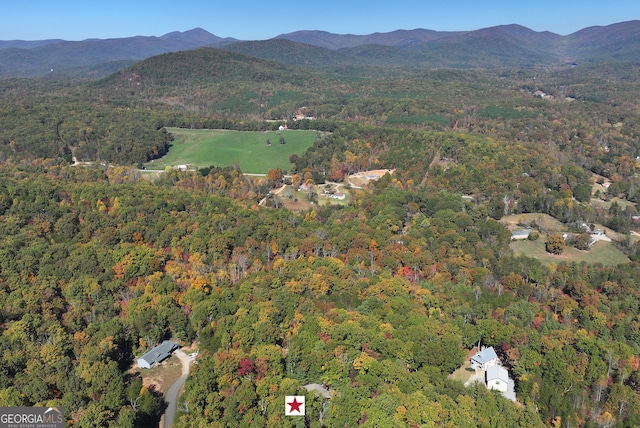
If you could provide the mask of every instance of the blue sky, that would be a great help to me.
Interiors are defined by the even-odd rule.
[[[517,23],[538,31],[550,31],[565,35],[586,27],[640,19],[640,4],[638,0],[610,1],[580,0],[497,1],[467,0],[456,1],[408,0],[383,1],[369,0],[328,0],[324,1],[240,0],[187,0],[179,1],[157,0],[0,0],[0,13],[2,20],[0,27],[0,40],[35,40],[53,38],[72,40],[125,37],[137,35],[162,35],[172,31],[182,31],[200,27],[220,37],[232,37],[243,40],[267,39],[280,34],[301,30],[322,30],[342,34],[366,34],[404,29],[422,28],[442,31],[471,30],[497,25]]]

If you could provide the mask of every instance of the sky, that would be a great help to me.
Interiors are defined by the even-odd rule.
[[[550,31],[564,36],[589,26],[604,26],[619,22],[640,19],[640,0],[539,0],[535,1],[509,0],[486,1],[480,0],[441,1],[423,0],[396,0],[392,1],[364,0],[287,1],[279,0],[184,0],[180,1],[156,0],[0,0],[0,40],[34,40],[51,39],[82,40],[90,38],[118,38],[138,35],[159,36],[174,31],[184,31],[200,27],[220,37],[231,37],[242,40],[261,40],[300,30],[322,30],[339,34],[356,34],[360,35],[397,30],[421,28],[440,31],[455,31],[472,30],[506,24],[519,24],[536,31]]]

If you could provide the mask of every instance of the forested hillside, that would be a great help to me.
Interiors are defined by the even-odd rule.
[[[174,424],[178,427],[413,426],[478,427],[631,427],[640,426],[640,245],[637,238],[639,121],[637,67],[629,62],[549,69],[454,70],[378,69],[347,75],[348,63],[337,73],[310,70],[241,54],[206,48],[152,57],[100,81],[16,79],[0,81],[0,406],[63,406],[70,426],[156,427],[164,410],[163,394],[143,382],[144,372],[134,369],[134,359],[168,338],[198,348]],[[290,158],[291,169],[262,177],[244,175],[241,166],[180,170],[169,167],[144,179],[138,167],[171,151],[172,137],[165,127],[274,131],[286,123],[288,130],[313,129],[321,135],[309,150]],[[459,372],[476,346],[493,346],[515,385],[515,403],[479,383],[465,386]],[[628,262],[615,266],[577,261],[562,253],[566,245],[593,255],[589,232],[600,229]],[[506,216],[522,216],[513,223],[528,231],[529,243],[545,244],[550,260],[515,255],[511,232],[501,220]],[[275,190],[285,184],[307,189],[308,205],[295,211],[283,207]],[[318,204],[316,191],[326,183],[341,183],[349,194],[344,204]],[[285,417],[284,396],[306,395],[306,417]],[[350,184],[349,175],[387,169],[387,174],[358,186]],[[307,384],[326,385],[330,399],[304,389]],[[291,46],[280,40],[270,47]]]

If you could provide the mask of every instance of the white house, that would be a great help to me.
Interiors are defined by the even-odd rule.
[[[173,352],[179,347],[177,343],[167,340],[165,340],[159,345],[154,348],[142,356],[137,359],[137,364],[139,368],[146,368],[148,369],[170,357]]]
[[[491,367],[499,365],[499,359],[493,347],[489,347],[473,355],[470,360],[470,365],[472,369],[479,370],[477,369],[487,370]]]
[[[523,230],[512,231],[511,241],[512,240],[520,240],[527,239],[532,231],[529,229],[521,229]]]
[[[486,372],[486,385],[488,389],[492,389],[497,390],[503,393],[507,392],[509,384],[509,378],[508,371],[502,367],[495,365],[496,366],[489,367]]]

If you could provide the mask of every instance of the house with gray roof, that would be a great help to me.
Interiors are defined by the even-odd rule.
[[[504,368],[500,366],[492,366],[485,373],[486,388],[500,391],[504,397],[515,402],[517,399],[515,391],[515,384],[514,380],[510,378],[508,371]]]
[[[330,391],[326,385],[322,384],[313,383],[311,384],[304,385],[304,388],[309,392],[314,391],[318,392],[321,396],[327,399],[330,399],[331,397]]]
[[[145,354],[137,359],[137,364],[139,368],[146,368],[148,369],[170,357],[173,352],[180,346],[174,342],[166,340],[159,345],[155,347]]]
[[[489,369],[491,367],[499,365],[499,359],[493,347],[488,347],[472,356],[470,360],[470,367],[476,370],[480,369],[485,370]]]
[[[509,378],[508,371],[504,368],[500,366],[493,366],[488,368],[486,372],[486,385],[488,389],[492,389],[497,390],[503,393],[507,391],[509,382]]]

